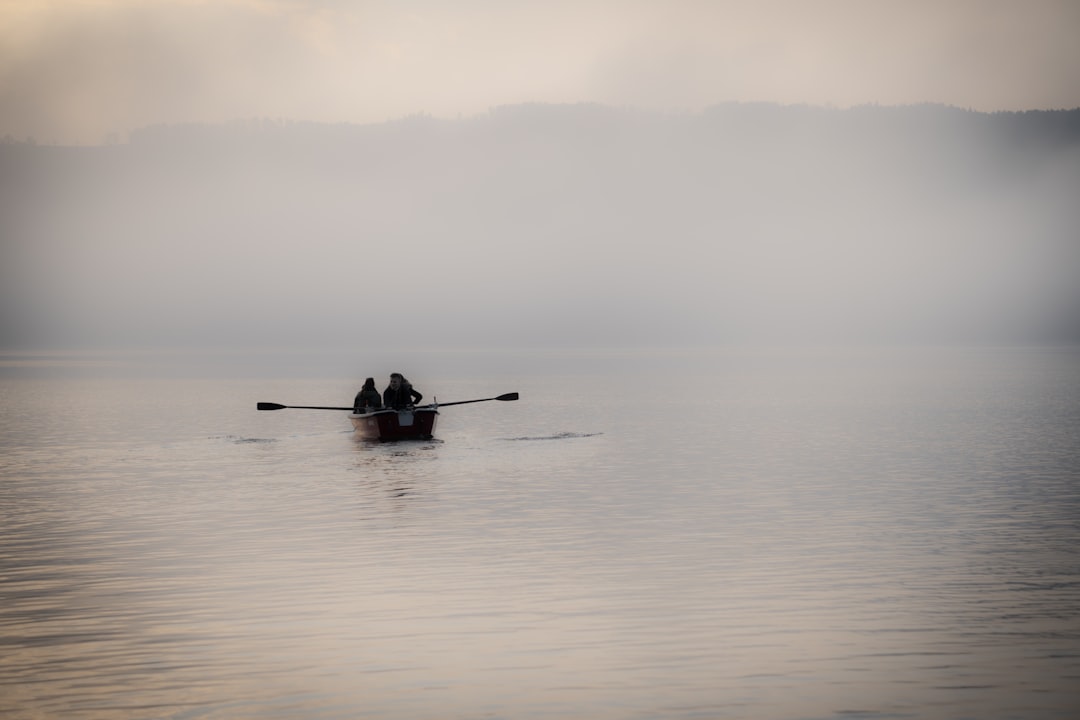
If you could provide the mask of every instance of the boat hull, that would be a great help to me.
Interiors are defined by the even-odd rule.
[[[397,410],[387,409],[358,414],[350,414],[349,418],[357,435],[367,439],[386,441],[413,439],[430,439],[433,435],[439,411],[433,408],[416,408],[407,410]]]

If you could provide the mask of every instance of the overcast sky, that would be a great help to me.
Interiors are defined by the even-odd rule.
[[[217,122],[256,117],[368,124],[421,112],[445,118],[482,113],[494,106],[524,102],[589,102],[663,110],[693,110],[729,100],[830,105],[940,103],[986,111],[1080,107],[1080,3],[1073,0],[461,0],[211,0],[0,0],[0,134],[45,143],[97,143],[153,123]]]

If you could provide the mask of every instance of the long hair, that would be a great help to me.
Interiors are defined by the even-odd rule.
[[[376,390],[374,378],[370,377],[365,380],[363,387],[363,390]]]

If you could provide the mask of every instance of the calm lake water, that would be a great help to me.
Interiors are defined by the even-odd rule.
[[[502,355],[445,364],[440,374],[403,366],[371,367],[357,377],[156,376],[114,368],[41,368],[38,359],[9,361],[0,376],[0,715],[9,720],[51,718],[613,718],[1067,718],[1080,711],[1080,349],[968,349],[948,350]],[[522,400],[445,407],[434,441],[377,445],[355,439],[343,413],[299,410],[256,412],[255,403],[347,405],[364,377],[400,369],[425,393],[447,403],[519,391]]]

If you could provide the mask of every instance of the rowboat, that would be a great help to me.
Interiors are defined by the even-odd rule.
[[[419,407],[399,410],[389,409],[371,410],[366,412],[349,414],[349,419],[357,435],[366,439],[385,441],[391,441],[409,439],[430,439],[433,435],[439,413],[435,404]]]
[[[440,407],[491,401],[518,401],[519,395],[516,391],[495,397],[445,403],[433,403],[429,405],[399,409],[383,408],[357,412],[351,407],[311,406],[301,406],[264,402],[257,403],[257,410],[268,411],[286,409],[300,409],[350,411],[349,418],[357,435],[363,438],[384,441],[415,439],[430,439],[433,435]]]

